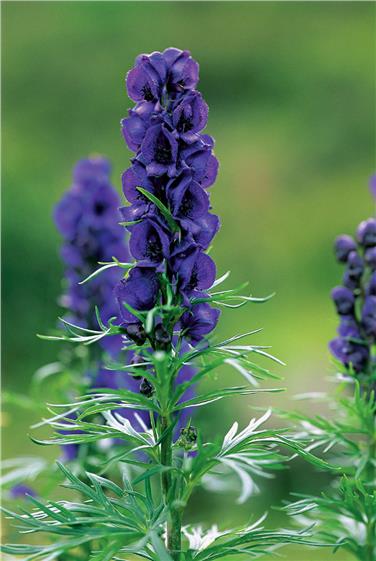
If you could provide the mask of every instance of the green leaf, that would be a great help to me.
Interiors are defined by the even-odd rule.
[[[137,187],[137,190],[148,199],[155,204],[162,214],[166,220],[166,221],[173,232],[179,231],[179,227],[172,215],[169,209],[156,197],[151,193],[141,187]]]
[[[126,269],[128,268],[132,268],[134,265],[134,263],[122,263],[117,260],[116,261],[114,257],[114,261],[109,263],[104,264],[103,266],[96,270],[87,277],[77,284],[82,285],[88,282],[106,270],[107,270],[114,267],[118,267]]]
[[[171,557],[167,551],[161,539],[157,534],[156,532],[151,532],[151,540],[154,550],[158,557],[158,561],[173,561]]]

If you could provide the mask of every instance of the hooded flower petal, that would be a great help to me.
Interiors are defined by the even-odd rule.
[[[128,311],[124,305],[126,303],[136,310],[143,311],[153,308],[157,300],[159,288],[159,283],[157,274],[154,268],[148,267],[134,267],[130,272],[127,278],[120,281],[115,288],[115,296],[119,306],[122,322],[129,323],[135,322],[135,318],[132,313]]]
[[[182,91],[191,89],[195,87],[198,81],[199,73],[199,65],[190,55],[190,51],[184,51],[174,48],[170,48],[163,51],[163,56],[168,68],[168,82],[167,86],[169,90],[176,91]]]
[[[359,226],[357,230],[357,239],[361,245],[367,248],[376,246],[376,219],[370,217],[370,219],[363,221]]]
[[[171,132],[163,125],[157,124],[149,128],[142,143],[141,148],[140,158],[146,166],[146,171],[149,176],[159,176],[166,173],[171,177],[176,174],[176,163],[178,147],[177,141]]]
[[[183,292],[201,291],[209,289],[212,285],[215,279],[216,273],[216,268],[214,262],[209,256],[198,249],[194,249],[189,255],[182,258],[178,256],[175,261],[175,272],[177,276],[179,286]]]
[[[192,310],[187,311],[181,318],[181,327],[184,332],[186,338],[190,341],[192,345],[196,345],[207,335],[214,329],[218,321],[220,313],[219,309],[212,308],[207,302],[193,306]]]
[[[336,307],[338,314],[343,315],[349,315],[353,313],[354,309],[355,297],[351,290],[344,287],[339,286],[332,289],[332,297]]]
[[[169,251],[170,241],[169,237],[163,229],[154,221],[149,219],[145,219],[140,223],[136,224],[130,228],[131,234],[129,245],[131,253],[135,259],[151,264],[158,264],[165,258],[169,256]]]
[[[140,63],[128,72],[126,79],[127,90],[129,97],[135,101],[145,101],[150,102],[159,98],[160,94],[160,86],[157,75],[146,61],[141,61]]]
[[[172,122],[174,127],[179,133],[181,138],[186,142],[192,142],[198,139],[197,138],[194,133],[201,131],[207,125],[208,111],[208,107],[206,103],[203,99],[200,93],[196,91],[192,91],[177,102],[174,107],[172,115]]]
[[[207,213],[209,209],[209,199],[207,194],[199,184],[191,178],[190,173],[184,173],[178,178],[171,181],[167,188],[169,202],[172,214],[176,218],[182,220],[188,219],[193,221]]]

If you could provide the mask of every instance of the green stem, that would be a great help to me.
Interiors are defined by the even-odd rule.
[[[181,557],[181,530],[182,518],[180,509],[176,508],[175,504],[176,498],[174,495],[175,486],[176,482],[171,471],[166,471],[162,473],[162,488],[164,501],[169,510],[167,525],[167,547],[173,561],[180,561]],[[169,429],[161,443],[161,463],[168,467],[172,466],[172,431]],[[162,433],[170,428],[170,420],[166,417],[162,417],[161,422],[161,431]]]

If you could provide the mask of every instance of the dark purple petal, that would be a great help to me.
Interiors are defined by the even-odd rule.
[[[141,222],[130,227],[131,235],[129,245],[131,253],[135,259],[154,264],[160,263],[163,259],[169,256],[170,239],[163,229],[154,221],[146,219]]]
[[[355,372],[360,372],[366,369],[369,358],[369,352],[367,347],[363,345],[353,343],[339,337],[329,342],[329,348],[333,356],[342,363],[347,369],[350,365],[354,368]]]
[[[207,125],[208,111],[208,107],[199,92],[193,91],[181,99],[175,106],[172,116],[173,125],[180,134],[182,139],[188,142],[192,139],[195,140],[195,135],[191,133],[196,133],[202,130]]]
[[[19,483],[15,485],[10,489],[10,495],[12,499],[26,498],[26,496],[36,497],[37,495],[35,491],[30,487],[28,485],[21,483]]]
[[[343,279],[343,285],[347,288],[352,291],[356,290],[360,285],[360,278],[355,277],[351,276],[347,270],[344,272]]]
[[[364,269],[364,264],[363,260],[360,256],[355,250],[349,253],[347,260],[347,271],[350,277],[356,279],[360,279],[363,273]]]
[[[170,176],[175,175],[177,153],[178,147],[177,142],[171,132],[167,130],[165,126],[158,124],[150,127],[147,131],[141,146],[141,153],[140,157],[146,166],[147,175],[156,176],[166,173]]]
[[[338,314],[343,315],[351,315],[354,310],[355,299],[354,295],[351,290],[345,287],[338,286],[333,289],[331,294],[337,310]]]
[[[367,337],[371,338],[373,341],[376,340],[376,296],[366,296],[362,310],[361,321],[362,327]]]
[[[356,251],[357,247],[355,241],[351,236],[345,235],[341,235],[336,238],[334,248],[335,254],[337,261],[344,263],[346,262],[349,255],[352,251]]]
[[[128,146],[132,150],[137,151],[143,140],[147,129],[150,125],[150,121],[151,117],[155,111],[155,103],[149,102],[140,102],[135,108],[129,111],[129,116],[121,121],[122,131],[125,140]]]
[[[340,324],[338,330],[338,334],[343,338],[349,338],[360,339],[362,338],[360,333],[358,324],[353,316],[341,316]]]
[[[168,198],[173,216],[179,219],[186,219],[195,220],[208,213],[209,207],[209,199],[207,194],[198,183],[192,180],[190,174],[184,173],[178,178],[179,179],[171,181],[168,187]]]
[[[372,218],[361,222],[357,230],[357,238],[360,244],[367,248],[376,246],[376,219]]]
[[[207,188],[211,186],[215,181],[218,173],[219,163],[216,157],[212,154],[207,161],[206,168],[204,172],[203,176],[200,181],[202,187]]]
[[[181,327],[185,334],[185,337],[194,345],[198,344],[200,341],[214,329],[218,321],[220,313],[219,309],[212,308],[207,302],[193,306],[192,310],[186,312],[181,319]]]
[[[61,235],[65,238],[71,240],[74,238],[78,224],[83,212],[82,203],[79,197],[69,192],[67,192],[55,207],[54,212],[54,221]]]
[[[181,51],[178,49],[170,48],[163,51],[163,56],[168,68],[168,88],[174,91],[183,91],[187,89],[193,89],[197,84],[199,77],[199,65],[190,55],[189,51]]]
[[[216,273],[216,268],[212,259],[206,254],[199,250],[194,250],[186,257],[182,258],[180,254],[175,261],[175,268],[174,270],[177,276],[179,287],[186,292],[191,292],[197,290],[201,291],[209,289],[212,285],[215,279]]]
[[[98,156],[80,160],[73,169],[73,178],[75,185],[74,187],[79,191],[83,189],[86,189],[91,186],[95,185],[100,182],[106,181],[110,175],[111,171],[111,166],[108,160],[100,156]]]
[[[369,280],[367,290],[367,295],[369,295],[376,296],[376,271],[374,272],[373,272]]]
[[[134,310],[144,311],[152,309],[155,305],[157,300],[159,289],[159,283],[157,274],[154,268],[144,267],[134,267],[129,273],[128,277],[120,281],[115,288],[114,293],[119,305],[121,319],[126,323],[135,323],[135,318],[124,306],[124,302],[131,306]]]
[[[376,271],[376,247],[372,247],[374,248],[367,249],[365,253],[365,260],[367,264],[371,269],[372,271]]]
[[[126,84],[129,97],[135,101],[147,101],[149,102],[158,99],[160,92],[160,86],[157,77],[151,71],[150,66],[143,62],[142,62],[129,71],[126,78]]]

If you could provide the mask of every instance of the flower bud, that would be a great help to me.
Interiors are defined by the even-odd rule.
[[[141,394],[147,397],[151,397],[154,391],[154,388],[152,384],[145,378],[143,378],[142,382],[141,382],[139,390]]]
[[[195,444],[197,441],[197,435],[198,437],[197,429],[193,426],[188,426],[181,429],[179,438],[177,442],[177,445],[182,448],[183,448],[187,451],[191,449]]]
[[[337,310],[338,315],[350,315],[354,312],[354,308],[355,298],[353,294],[349,289],[345,287],[338,286],[333,289],[331,294]]]
[[[144,363],[145,361],[143,357],[137,354],[134,354],[130,362],[131,365],[138,365]],[[142,375],[133,375],[133,379],[136,380],[140,380],[142,377]],[[143,369],[138,368],[137,371],[142,371]]]
[[[356,244],[354,240],[351,236],[345,235],[341,235],[336,238],[334,246],[334,250],[337,261],[344,263],[346,262],[349,255],[352,251],[356,250]]]
[[[348,270],[346,270],[343,276],[343,280],[342,281],[344,286],[347,288],[352,291],[356,290],[360,285],[360,278],[356,278],[351,276]]]
[[[363,260],[356,251],[352,251],[348,256],[347,262],[348,266],[347,270],[350,277],[356,279],[360,279],[363,273],[364,269],[364,264]]]
[[[376,247],[374,247],[366,250],[365,255],[365,260],[368,266],[370,267],[372,271],[376,271]]]
[[[364,304],[362,310],[361,324],[366,336],[370,338],[374,341],[376,340],[376,296],[366,296]]]
[[[122,326],[127,337],[136,343],[136,345],[140,346],[144,344],[146,340],[147,336],[141,322],[134,323],[124,324]]]
[[[362,222],[361,222],[357,230],[357,238],[360,244],[366,248],[371,247],[376,247],[376,219],[371,218]]]
[[[171,341],[171,337],[167,330],[162,326],[164,325],[158,324],[154,330],[155,344],[156,349],[161,350],[167,351],[170,349]]]

